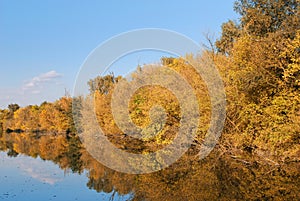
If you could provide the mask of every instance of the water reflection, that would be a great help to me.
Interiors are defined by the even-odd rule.
[[[0,152],[0,200],[20,200],[24,201],[59,200],[110,200],[114,193],[97,193],[86,188],[85,184],[87,181],[86,172],[80,175],[78,174],[72,174],[68,172],[68,170],[63,171],[51,161],[44,161],[38,157],[34,159],[34,158],[22,155],[21,154],[15,158],[8,157],[6,152]],[[124,196],[122,197],[115,193],[115,200],[127,200],[131,195]]]
[[[276,165],[264,162],[258,158],[249,155],[242,158],[230,154],[217,149],[206,159],[200,161],[196,160],[197,147],[194,147],[178,161],[168,168],[155,173],[139,175],[133,175],[116,172],[104,166],[92,158],[82,145],[77,137],[72,135],[64,136],[29,134],[23,133],[19,134],[11,133],[2,135],[0,139],[0,147],[1,151],[0,158],[0,190],[0,199],[9,200],[139,200],[181,200],[295,200],[299,199],[300,185],[300,167],[299,162],[288,162]]]

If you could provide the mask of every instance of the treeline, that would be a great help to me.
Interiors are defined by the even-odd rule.
[[[226,122],[219,147],[226,151],[239,150],[257,154],[276,161],[285,161],[286,159],[299,160],[300,156],[300,21],[299,0],[286,1],[282,0],[238,0],[235,4],[235,11],[241,15],[237,22],[230,20],[222,25],[222,36],[215,42],[210,43],[212,49],[204,51],[201,55],[188,55],[189,61],[194,60],[195,64],[208,60],[212,60],[219,70],[225,85],[227,104],[227,115]],[[128,108],[130,117],[135,124],[143,128],[147,127],[146,139],[140,143],[144,143],[143,150],[153,151],[171,142],[179,126],[181,115],[179,108],[179,102],[173,94],[158,86],[140,88],[132,97]],[[72,114],[72,99],[64,97],[53,103],[45,103],[39,106],[29,106],[22,109],[13,104],[7,109],[1,111],[0,122],[3,131],[39,131],[68,132],[75,131]],[[116,124],[111,109],[111,101],[114,88],[118,82],[125,78],[108,75],[93,79],[89,83],[91,94],[90,98],[95,99],[95,109],[98,122],[105,133],[110,136],[116,135],[126,135]],[[206,86],[190,64],[186,62],[186,58],[161,58],[162,65],[178,72],[193,88],[199,102],[200,113],[199,126],[194,143],[201,142],[208,128],[210,119],[210,104]],[[161,105],[167,113],[165,127],[161,129],[159,124],[151,124],[149,116],[151,107],[156,104]],[[145,73],[151,73],[151,69],[147,65],[142,68],[138,67],[136,75],[132,75],[133,81],[138,81],[140,72]],[[126,148],[136,145],[135,141],[129,137],[117,145]],[[86,122],[81,129],[88,132],[90,122]],[[151,132],[159,131],[158,135],[152,137]],[[123,137],[118,136],[118,142]]]
[[[8,109],[0,110],[0,133],[7,132],[36,132],[43,133],[43,132],[60,134],[64,133],[65,134],[73,132],[74,134],[74,126],[72,114],[72,97],[63,97],[58,100],[52,103],[45,102],[40,105],[30,105],[22,108],[17,104],[9,104]]]

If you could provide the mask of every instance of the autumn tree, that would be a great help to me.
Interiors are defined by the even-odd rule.
[[[300,29],[299,6],[299,0],[288,1],[278,0],[238,0],[235,4],[235,9],[241,16],[238,22],[234,23],[231,20],[223,25],[222,35],[216,44],[219,50],[219,54],[215,63],[223,74],[226,83],[228,107],[227,122],[225,132],[233,134],[231,144],[246,150],[257,150],[263,153],[268,157],[276,155],[285,158],[288,152],[291,156],[296,157],[295,150],[299,150],[298,141],[300,131],[298,126],[300,98],[299,85],[299,35]]]
[[[299,25],[300,21],[299,16],[299,0],[288,0],[290,1],[283,0],[239,0],[235,2],[235,6],[234,8],[237,13],[241,15],[240,23],[241,27],[247,34],[262,37],[268,36],[269,34],[277,32],[281,34],[285,38],[295,38],[295,30],[299,29]]]
[[[9,112],[12,113],[16,112],[20,107],[18,104],[11,104],[9,105],[8,106]]]
[[[103,76],[99,76],[95,78],[90,80],[87,84],[89,85],[90,92],[93,94],[96,90],[97,91],[102,94],[107,94],[112,88],[114,84],[118,82],[119,78],[120,79],[122,78],[119,76],[115,77],[113,73]]]
[[[252,36],[254,40],[259,40],[272,34],[276,33],[276,38],[273,38],[278,41],[282,38],[293,38],[296,36],[295,31],[299,29],[300,18],[299,17],[299,0],[293,0],[289,1],[281,0],[239,0],[235,2],[234,10],[240,15],[240,20],[237,22],[230,20],[222,25],[222,34],[219,40],[217,40],[216,45],[220,52],[230,54],[234,43],[239,37],[248,36]]]

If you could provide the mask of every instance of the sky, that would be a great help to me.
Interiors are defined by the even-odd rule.
[[[152,0],[129,0],[95,1],[89,0],[85,1],[69,0],[29,0],[25,1],[5,0],[0,0],[0,68],[1,72],[0,87],[0,108],[6,108],[9,103],[16,103],[22,106],[42,103],[44,101],[53,101],[68,93],[72,94],[77,74],[88,55],[100,44],[117,35],[131,30],[147,28],[159,28],[174,31],[184,35],[201,44],[205,43],[204,35],[208,33],[216,39],[220,36],[221,24],[231,19],[238,19],[237,15],[233,10],[233,0],[212,0],[208,1],[194,0],[185,1],[175,0],[170,1]],[[128,71],[134,69],[138,64],[152,62],[165,54],[152,53],[148,54],[144,52],[127,58],[118,61],[118,65],[128,66]],[[115,69],[117,74],[127,72]]]

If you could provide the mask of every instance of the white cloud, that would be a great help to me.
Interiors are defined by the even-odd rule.
[[[23,155],[19,155],[19,156],[15,158],[11,158],[7,156],[4,152],[0,152],[0,167],[4,167],[3,171],[4,170],[10,170],[6,168],[16,167],[12,170],[17,174],[21,173],[20,179],[21,178],[25,180],[29,180],[27,178],[29,177],[41,182],[42,183],[53,185],[64,180],[65,178],[65,172],[62,170],[55,164],[51,161],[45,161],[38,157],[36,158],[32,158],[28,156]]]
[[[51,71],[44,73],[27,80],[23,81],[22,85],[18,87],[6,87],[0,86],[0,108],[7,108],[7,104],[8,105],[12,103],[16,103],[22,106],[30,105],[39,104],[46,100],[47,101],[53,101],[62,96],[64,92],[64,84],[63,75],[59,73],[52,69]]]
[[[23,171],[33,178],[38,180],[38,181],[53,185],[58,182],[63,180],[60,178],[56,176],[50,174],[50,172],[47,172],[42,169],[43,168],[38,169],[36,165],[35,168],[30,167],[26,167],[24,164]]]
[[[63,171],[50,161],[43,161],[39,158],[35,159],[27,156],[20,156],[15,159],[19,159],[15,162],[17,162],[20,169],[24,174],[29,176],[41,182],[46,183],[52,185],[63,180],[64,179],[64,175]]]
[[[29,91],[34,94],[36,94],[40,93],[41,89],[42,89],[44,84],[46,83],[50,83],[54,81],[58,78],[62,77],[62,74],[57,73],[57,72],[53,70],[46,73],[41,74],[38,76],[34,77],[30,80],[24,83],[24,84],[22,87],[23,92],[25,91]]]

